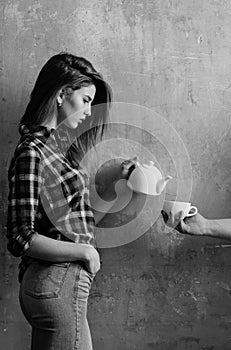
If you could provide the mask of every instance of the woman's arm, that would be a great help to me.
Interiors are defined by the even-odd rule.
[[[110,210],[113,206],[115,202],[116,198],[116,194],[114,188],[115,183],[114,182],[110,185],[109,185],[107,189],[102,193],[100,195],[97,199],[91,201],[92,209],[92,210],[94,214],[95,223],[98,224]]]
[[[80,260],[83,261],[90,272],[95,273],[100,269],[100,263],[99,254],[93,246],[86,244],[79,244],[70,242],[60,241],[38,234],[36,234],[30,246],[26,251],[24,255],[34,258],[54,262],[67,262]]]
[[[91,201],[93,213],[94,213],[95,223],[97,224],[103,219],[106,214],[110,211],[114,212],[120,210],[127,205],[130,200],[132,195],[132,191],[126,186],[126,181],[136,166],[137,162],[137,157],[133,158],[125,161],[120,164],[116,163],[107,169],[103,173],[99,173],[105,178],[105,182],[109,184],[104,192],[99,194],[101,195],[94,200]],[[97,176],[96,181],[97,183]]]
[[[124,180],[116,182],[115,182],[108,187],[101,195],[98,199],[93,202],[92,203],[93,210],[95,221],[97,225],[104,217],[107,213],[114,213],[119,211],[126,207],[129,203],[132,197],[133,191],[127,186],[127,182],[124,178]]]

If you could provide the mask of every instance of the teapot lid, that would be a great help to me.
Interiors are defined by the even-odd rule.
[[[149,163],[147,163],[141,164],[142,167],[149,168],[154,166],[154,162],[153,161],[149,161]]]

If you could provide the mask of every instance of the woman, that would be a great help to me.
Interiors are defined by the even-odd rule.
[[[79,165],[79,161],[87,149],[96,143],[97,139],[103,135],[104,127],[108,117],[108,111],[111,101],[111,89],[102,77],[86,59],[66,53],[61,53],[50,58],[39,73],[28,105],[20,123],[19,129],[21,136],[10,165],[8,175],[10,187],[7,226],[8,249],[15,256],[21,256],[19,277],[20,285],[20,303],[23,313],[32,327],[32,350],[55,350],[92,349],[91,338],[86,316],[88,295],[92,280],[100,267],[99,254],[95,248],[94,227],[111,207],[111,202],[104,202],[104,208],[99,207],[99,211],[93,212],[90,205],[87,174]],[[127,178],[131,163],[129,161],[118,167],[114,179]],[[104,194],[104,198],[110,201],[115,195],[112,184]],[[84,124],[88,125],[84,132],[77,132]]]

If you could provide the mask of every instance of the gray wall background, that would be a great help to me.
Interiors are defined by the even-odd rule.
[[[62,50],[66,50],[89,59],[111,84],[114,92],[114,100],[150,108],[165,118],[175,129],[186,146],[192,167],[192,183],[191,200],[206,217],[231,217],[231,179],[230,174],[231,152],[230,126],[231,46],[231,3],[227,0],[139,0],[135,1],[111,0],[70,0],[66,1],[56,0],[0,0],[1,41],[0,58],[1,91],[0,96],[0,150],[1,181],[0,194],[1,239],[0,250],[0,349],[21,350],[29,349],[30,329],[22,315],[18,303],[17,260],[7,253],[4,227],[6,218],[8,185],[6,176],[8,164],[18,138],[17,125],[26,105],[37,74],[46,60],[52,55]],[[230,326],[231,318],[230,248],[215,247],[222,241],[182,236],[175,231],[165,234],[163,222],[160,217],[143,236],[133,242],[116,248],[102,249],[101,253],[103,264],[93,286],[89,306],[89,317],[95,350],[130,350],[175,350],[227,350],[231,348]],[[168,171],[166,164],[152,137],[147,142],[142,133],[136,137],[139,143],[152,148],[155,155]],[[122,219],[122,215],[114,215],[109,222],[119,225]],[[134,131],[128,128],[125,135],[129,139]],[[173,141],[172,153],[177,146]],[[144,130],[146,125],[142,119]]]

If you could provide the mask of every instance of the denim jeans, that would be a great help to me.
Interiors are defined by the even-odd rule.
[[[92,341],[87,319],[87,305],[90,287],[94,276],[90,273],[78,262],[52,264],[54,263],[34,261],[26,270],[21,283],[19,297],[21,308],[26,318],[32,327],[32,333],[31,350],[92,350]]]

